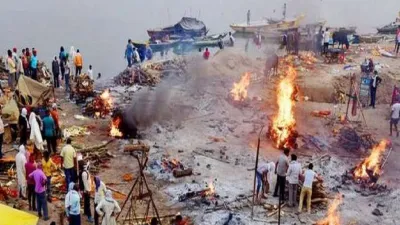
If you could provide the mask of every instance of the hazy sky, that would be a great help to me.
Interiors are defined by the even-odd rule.
[[[1,29],[0,42],[1,55],[6,54],[6,50],[13,47],[34,47],[38,50],[39,60],[51,61],[52,57],[57,54],[61,45],[68,48],[72,45],[80,49],[84,57],[85,71],[89,63],[93,65],[95,73],[101,72],[106,76],[113,76],[124,68],[125,62],[123,58],[124,48],[128,38],[136,40],[143,40],[148,39],[146,29],[176,23],[183,15],[198,17],[205,22],[210,29],[210,34],[229,30],[229,24],[246,20],[246,10],[251,9],[252,19],[258,19],[264,16],[274,16],[273,11],[276,10],[275,16],[281,16],[283,3],[287,1],[289,17],[303,12],[307,14],[311,20],[326,19],[330,25],[355,25],[359,27],[359,31],[366,32],[374,31],[374,28],[388,23],[394,20],[400,8],[400,0],[292,0],[288,1],[276,0],[150,0],[143,1],[133,0],[71,0],[67,1],[51,0],[41,0],[37,1],[27,0],[10,1],[0,0]]]

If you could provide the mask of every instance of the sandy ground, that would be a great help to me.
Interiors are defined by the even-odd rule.
[[[267,212],[260,206],[255,207],[255,220],[251,220],[251,209],[246,202],[241,210],[229,210],[207,211],[215,205],[215,201],[230,206],[238,195],[251,195],[253,186],[255,157],[258,133],[262,126],[266,126],[276,110],[274,89],[278,79],[266,80],[262,75],[264,59],[248,57],[238,49],[226,49],[214,55],[209,61],[204,61],[198,56],[191,56],[187,76],[179,77],[169,76],[154,88],[129,89],[126,93],[124,88],[113,88],[113,96],[127,96],[137,103],[145,95],[151,99],[144,105],[135,105],[136,113],[153,118],[150,123],[140,129],[145,142],[151,146],[149,162],[146,172],[150,186],[153,191],[158,209],[161,215],[178,213],[189,216],[195,225],[224,224],[230,212],[234,214],[230,224],[271,224],[277,221],[276,216],[266,217]],[[400,154],[397,149],[400,144],[399,138],[388,138],[389,124],[387,118],[389,105],[378,101],[386,97],[378,97],[377,109],[368,108],[363,110],[368,126],[362,126],[363,131],[371,133],[376,140],[387,138],[392,141],[394,147],[379,183],[386,184],[393,190],[378,195],[364,196],[357,192],[357,185],[341,185],[338,179],[345,171],[355,166],[368,153],[356,152],[347,152],[336,145],[337,139],[332,132],[333,128],[342,127],[339,123],[329,124],[336,117],[322,118],[311,117],[310,113],[315,110],[331,110],[337,117],[345,112],[345,105],[339,105],[335,107],[332,95],[335,91],[332,82],[350,72],[343,70],[343,65],[325,65],[319,60],[313,69],[300,72],[297,78],[301,94],[310,97],[311,102],[298,101],[295,108],[298,133],[315,136],[329,144],[330,148],[324,151],[305,145],[299,140],[300,148],[296,151],[300,157],[299,161],[304,164],[313,160],[324,154],[330,154],[330,158],[316,162],[316,169],[324,178],[327,190],[332,197],[337,193],[343,194],[343,203],[339,209],[343,224],[398,224],[400,220],[398,203],[400,166],[397,162],[400,158]],[[75,120],[72,115],[80,114],[80,108],[64,99],[64,95],[60,90],[57,94],[60,99],[61,119],[64,126],[79,125],[91,125],[91,135],[75,138],[74,142],[90,146],[109,140],[108,132],[109,120]],[[110,160],[109,168],[101,168],[100,176],[105,183],[121,182],[123,173],[137,173],[138,167],[131,156],[123,153],[122,148],[129,140],[117,140],[107,147],[115,157]],[[193,168],[194,175],[182,178],[175,178],[170,174],[164,174],[150,165],[163,157],[178,159],[184,166]],[[313,207],[312,215],[302,214],[298,216],[294,214],[295,210],[287,207],[283,208],[282,224],[311,224],[325,216],[326,206]],[[190,190],[200,190],[206,187],[212,182],[219,197],[209,205],[189,200],[179,203],[178,196]],[[251,72],[251,83],[249,89],[249,97],[246,104],[236,104],[228,97],[234,81],[238,81],[245,72]],[[374,60],[386,65],[380,72],[386,83],[394,79],[385,77],[389,74],[394,77],[400,75],[398,59],[389,59],[377,56]],[[261,136],[260,158],[263,162],[277,159],[281,151],[274,148],[263,132]],[[354,65],[371,55],[367,50],[359,54],[353,53]],[[113,188],[125,193],[129,192],[132,182],[120,185],[114,185]],[[50,214],[53,220],[58,221],[56,207],[61,203],[55,203],[50,206]],[[379,217],[370,214],[376,207],[384,214]],[[383,86],[391,90],[379,90],[378,95],[392,92],[391,85]],[[265,201],[276,205],[277,199],[270,197]],[[361,121],[361,116],[350,118],[354,121]],[[354,49],[369,48],[373,46],[363,46]],[[50,224],[40,220],[39,225]],[[111,85],[107,82],[100,87]]]

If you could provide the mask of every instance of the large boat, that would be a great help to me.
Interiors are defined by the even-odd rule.
[[[167,36],[175,36],[184,38],[189,37],[199,37],[204,36],[207,34],[207,30],[205,24],[201,21],[191,17],[183,17],[177,24],[170,26],[165,27],[163,28],[159,28],[147,30],[148,34],[151,38],[155,40],[157,39],[161,39]]]
[[[300,22],[304,17],[304,15],[302,15],[294,19],[285,19],[277,23],[269,23],[273,21],[268,22],[268,19],[263,20],[259,21],[250,21],[249,25],[246,22],[237,24],[231,24],[230,27],[235,31],[239,33],[250,33],[265,32],[269,30],[273,30],[286,29],[295,28],[299,26]]]
[[[400,22],[393,22],[380,28],[377,28],[378,32],[378,33],[383,34],[396,34],[397,30],[400,25]]]

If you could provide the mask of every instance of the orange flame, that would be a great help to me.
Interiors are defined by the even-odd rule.
[[[121,119],[119,117],[115,117],[117,118],[112,119],[111,125],[110,136],[115,137],[122,137],[123,135],[123,134],[119,129],[119,124],[121,123]]]
[[[271,138],[276,141],[276,145],[279,149],[281,146],[286,147],[288,139],[290,135],[294,130],[296,123],[294,116],[293,110],[295,103],[292,96],[295,96],[297,91],[294,83],[297,73],[293,66],[288,66],[286,72],[286,77],[281,80],[278,86],[277,95],[278,113],[274,117],[272,123],[272,127]]]
[[[380,166],[382,153],[385,151],[388,144],[388,140],[382,140],[378,145],[373,148],[370,155],[366,158],[358,165],[354,171],[354,174],[355,178],[360,179],[368,179],[369,177],[367,170],[372,171],[374,176],[376,175],[380,175],[382,171],[381,172]]]
[[[215,194],[215,188],[213,182],[209,182],[211,183],[207,183],[209,184],[207,185],[209,190],[207,191],[206,191],[205,195],[207,196],[211,196]]]
[[[109,89],[106,89],[100,96],[100,97],[105,103],[105,104],[111,108],[113,104]]]
[[[338,207],[342,202],[342,196],[339,194],[338,194],[333,201],[329,206],[327,213],[327,217],[317,222],[316,225],[340,225],[340,217],[338,211]]]
[[[242,101],[246,99],[247,97],[247,89],[250,83],[250,73],[245,73],[241,78],[239,82],[239,83],[234,82],[232,90],[230,91],[232,98],[236,101]]]

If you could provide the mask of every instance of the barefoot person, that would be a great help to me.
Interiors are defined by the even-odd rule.
[[[398,99],[396,102],[396,103],[393,104],[391,110],[392,110],[391,112],[390,129],[390,136],[392,136],[392,134],[393,126],[394,126],[396,133],[397,137],[399,137],[399,133],[397,125],[399,121],[400,115],[400,103]]]

